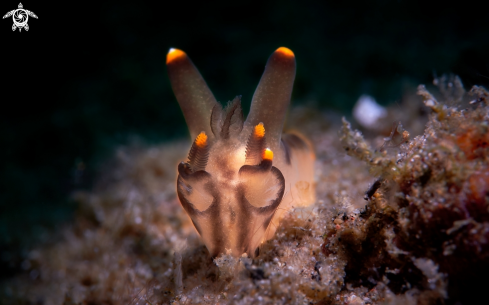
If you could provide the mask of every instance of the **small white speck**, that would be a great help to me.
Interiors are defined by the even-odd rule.
[[[387,114],[387,110],[376,102],[374,98],[370,96],[366,95],[361,95],[354,107],[353,112],[354,117],[363,127],[370,128],[374,127],[377,121],[381,118],[385,117]]]

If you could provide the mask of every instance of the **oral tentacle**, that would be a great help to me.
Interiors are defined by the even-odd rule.
[[[280,142],[280,138],[284,124],[286,111],[290,102],[293,84],[295,77],[296,66],[294,53],[290,49],[283,47],[279,47],[269,58],[264,72],[253,96],[250,112],[244,126],[249,129],[262,121],[268,130],[267,136],[269,144],[274,151],[278,149]]]
[[[203,129],[209,136],[212,132],[209,123],[213,107],[217,104],[216,99],[199,72],[185,52],[181,50],[172,48],[168,53],[166,61],[168,72],[172,87],[183,113],[190,132],[191,138],[195,138]]]

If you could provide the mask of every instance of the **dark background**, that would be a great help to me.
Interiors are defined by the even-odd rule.
[[[146,144],[154,144],[188,136],[184,121],[170,87],[164,62],[167,50],[174,46],[186,51],[200,70],[219,101],[226,102],[240,93],[247,108],[268,56],[279,46],[287,46],[295,52],[298,66],[293,98],[295,104],[313,101],[318,109],[349,113],[360,94],[371,94],[383,105],[398,100],[406,88],[431,82],[435,74],[454,73],[460,75],[467,90],[474,84],[489,85],[489,24],[486,13],[477,4],[469,2],[430,4],[425,1],[336,1],[327,3],[303,1],[261,1],[238,4],[232,1],[202,1],[198,4],[177,1],[156,5],[142,2],[110,1],[91,4],[84,2],[50,4],[39,1],[23,2],[24,8],[33,11],[40,19],[29,18],[30,31],[11,31],[11,17],[0,22],[2,72],[0,122],[0,281],[14,275],[27,249],[36,243],[50,241],[49,231],[72,219],[75,206],[68,196],[75,189],[89,189],[100,167],[118,145],[130,143],[135,138]],[[17,7],[17,1],[3,1],[0,7],[2,15]]]

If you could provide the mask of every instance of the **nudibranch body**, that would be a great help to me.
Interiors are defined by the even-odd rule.
[[[299,134],[282,134],[285,117],[290,100],[295,74],[295,56],[291,50],[281,46],[270,56],[263,75],[254,94],[248,118],[244,121],[239,96],[222,108],[187,55],[181,50],[171,49],[167,56],[167,66],[173,90],[182,110],[193,141],[187,162],[178,164],[177,192],[179,199],[212,256],[229,251],[237,257],[245,253],[253,257],[259,245],[273,236],[280,220],[289,208],[309,205],[315,200],[314,181],[314,152],[309,142]]]

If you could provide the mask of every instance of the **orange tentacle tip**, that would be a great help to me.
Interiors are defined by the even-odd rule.
[[[254,135],[258,138],[263,138],[265,134],[265,129],[263,123],[260,122],[260,123],[255,126],[254,129]]]
[[[263,152],[262,158],[264,159],[262,160],[266,160],[273,161],[273,151],[268,148],[266,148]]]
[[[202,131],[197,137],[195,141],[195,145],[196,143],[197,147],[202,148],[206,146],[207,144],[207,140],[208,138],[206,134]]]
[[[295,57],[294,53],[288,48],[284,47],[279,47],[275,52],[283,55],[287,57]]]
[[[186,53],[183,51],[179,49],[173,48],[171,48],[168,53],[167,55],[166,62],[168,64],[175,60],[186,56]]]

